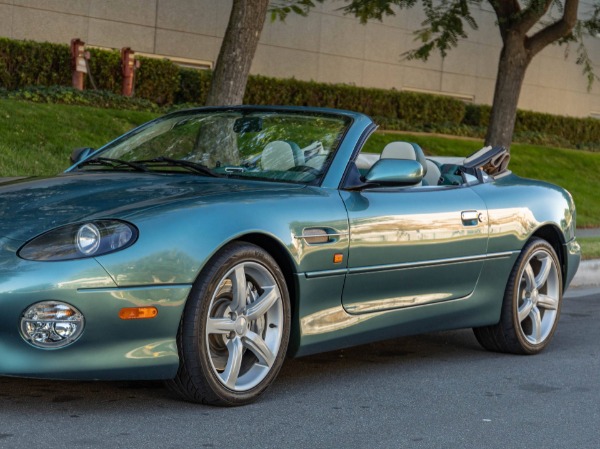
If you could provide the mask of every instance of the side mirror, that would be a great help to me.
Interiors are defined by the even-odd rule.
[[[373,183],[385,185],[415,185],[422,181],[424,174],[424,169],[421,163],[415,160],[399,159],[380,159],[374,164],[365,176],[366,183]]]
[[[88,157],[91,153],[95,151],[93,148],[85,147],[83,148],[77,148],[73,150],[70,156],[70,163],[75,164],[79,162]]]

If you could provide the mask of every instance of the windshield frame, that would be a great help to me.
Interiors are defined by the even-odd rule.
[[[100,169],[105,172],[111,168],[107,167],[101,168],[97,166],[91,169],[88,162],[88,169],[84,170],[85,162],[102,156],[107,152],[160,123],[180,117],[230,113],[239,114],[244,117],[254,114],[280,114],[284,116],[300,116],[340,120],[340,130],[329,150],[325,162],[322,166],[320,175],[311,181],[269,178],[265,176],[244,176],[235,171],[221,173],[218,177],[232,178],[253,181],[276,183],[278,182],[320,186],[326,177],[331,166],[355,121],[357,115],[362,115],[353,112],[326,108],[271,106],[245,106],[217,107],[202,107],[181,110],[166,114],[139,126],[111,141],[94,151],[85,158],[67,169],[64,173],[91,171]],[[169,170],[152,170],[152,167],[148,167],[148,174],[160,174],[195,175],[189,171]],[[132,162],[136,162],[135,158]]]

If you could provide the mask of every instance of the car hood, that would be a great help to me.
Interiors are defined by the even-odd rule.
[[[51,178],[41,178],[15,179],[0,184],[0,236],[22,242],[29,240],[37,235],[62,225],[94,218],[107,217],[120,218],[141,210],[159,206],[169,202],[191,200],[202,197],[238,193],[301,188],[302,186],[273,183],[216,178],[208,178],[191,175],[100,173],[85,173],[83,174],[66,174]]]

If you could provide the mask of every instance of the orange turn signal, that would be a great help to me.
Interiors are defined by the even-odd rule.
[[[341,263],[343,260],[343,254],[337,253],[338,254],[334,254],[334,260],[333,258],[334,263]]]
[[[157,316],[158,312],[157,308],[153,307],[134,307],[132,308],[124,308],[119,311],[119,316],[122,320],[145,319],[151,319]]]

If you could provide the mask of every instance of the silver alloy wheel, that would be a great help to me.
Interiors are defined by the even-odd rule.
[[[237,264],[221,278],[209,305],[209,315],[205,329],[205,339],[212,369],[219,381],[228,389],[238,392],[248,391],[259,384],[269,373],[275,361],[282,341],[284,316],[282,295],[273,274],[261,263],[246,261]]]
[[[517,312],[518,322],[524,337],[531,345],[538,345],[545,341],[552,332],[558,313],[561,285],[557,266],[553,257],[545,249],[537,249],[526,262],[519,281]]]

